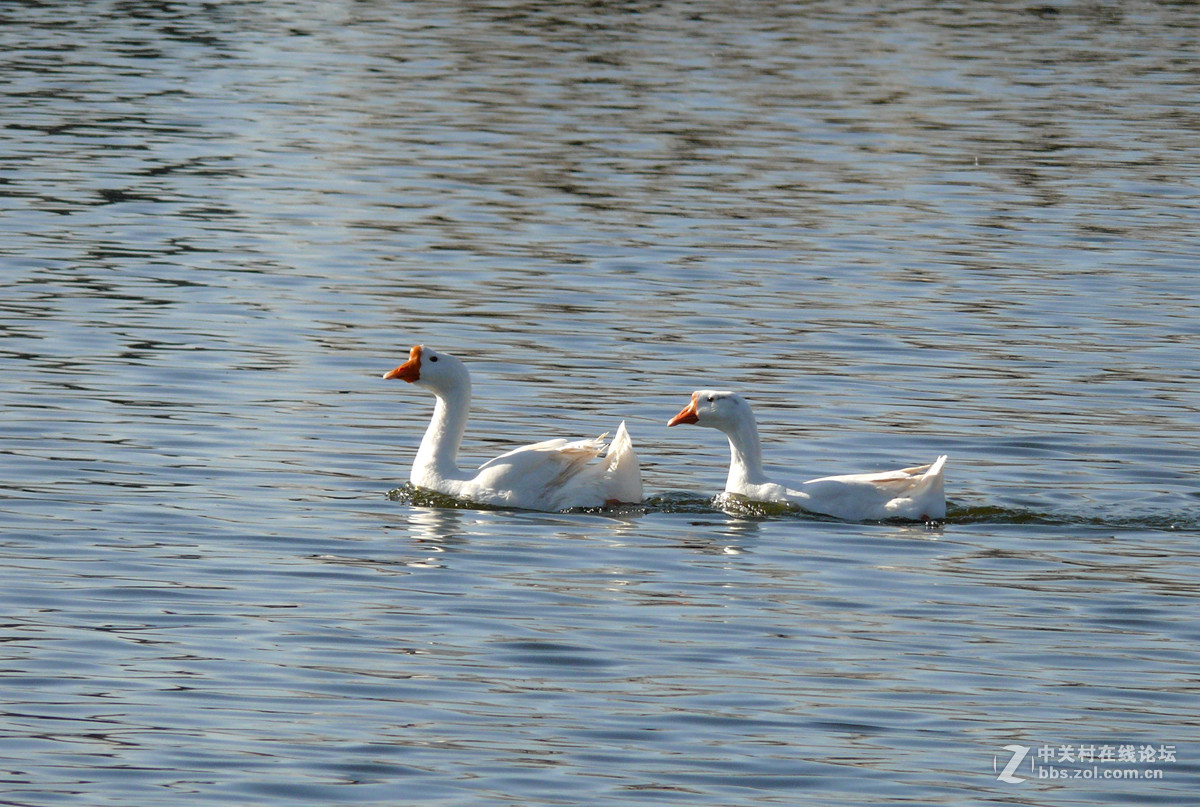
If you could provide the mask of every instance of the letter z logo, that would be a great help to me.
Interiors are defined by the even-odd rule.
[[[1013,775],[1023,761],[1031,748],[1015,744],[1004,746],[1003,750],[1011,752],[1012,756],[1001,772],[998,774],[997,779],[1007,783],[1021,783],[1026,779]],[[998,762],[995,756],[993,762],[994,771],[998,766]]]

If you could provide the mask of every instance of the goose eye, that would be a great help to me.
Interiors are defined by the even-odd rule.
[[[710,395],[706,397],[708,402],[713,402],[714,400],[714,396]]]
[[[439,357],[435,355],[430,357],[430,361],[433,362],[437,362]]]

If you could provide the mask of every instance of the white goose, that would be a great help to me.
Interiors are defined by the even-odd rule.
[[[667,426],[688,423],[720,429],[729,439],[731,460],[725,491],[756,501],[785,502],[807,511],[849,520],[877,520],[893,518],[924,520],[944,518],[946,511],[943,477],[943,468],[947,457],[942,455],[933,464],[887,472],[844,475],[820,478],[805,482],[793,489],[769,480],[763,471],[761,449],[755,417],[748,403],[739,395],[726,391],[701,390],[693,393],[690,403],[668,422]]]
[[[475,470],[460,470],[456,462],[470,408],[471,384],[467,367],[455,357],[420,345],[412,347],[408,361],[383,375],[384,379],[400,379],[430,390],[437,398],[433,416],[418,450],[409,478],[412,485],[476,503],[524,509],[550,511],[640,502],[643,496],[639,462],[623,421],[607,448],[602,435],[595,439],[572,442],[560,438],[521,447],[490,460]],[[599,463],[590,462],[604,455]]]

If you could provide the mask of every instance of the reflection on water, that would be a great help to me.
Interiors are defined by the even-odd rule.
[[[5,568],[3,791],[12,803],[176,804],[180,794],[220,803],[394,803],[398,786],[424,804],[679,801],[695,804],[792,804],[799,789],[827,804],[972,801],[1051,804],[1182,800],[1197,790],[1195,707],[1197,553],[1197,221],[1196,11],[1187,5],[979,4],[952,10],[921,4],[314,3],[302,0],[194,5],[118,1],[71,6],[29,3],[0,6],[0,267],[0,540]],[[463,464],[542,438],[595,436],[626,418],[643,464],[648,500],[616,511],[539,514],[461,508],[400,485],[429,416],[429,401],[410,401],[377,378],[422,341],[467,359],[476,383]],[[945,525],[855,525],[717,501],[729,459],[720,437],[664,427],[692,388],[736,388],[756,404],[768,466],[791,479],[913,465],[949,453]],[[1162,781],[997,782],[990,761],[1006,744],[1177,744]]]

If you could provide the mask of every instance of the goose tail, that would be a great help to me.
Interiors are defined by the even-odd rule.
[[[911,497],[913,501],[921,503],[921,517],[928,520],[937,520],[945,518],[946,512],[943,469],[949,456],[941,455],[924,472],[916,482]]]
[[[612,482],[608,498],[624,503],[637,503],[643,499],[640,464],[624,421],[622,421],[608,447],[605,457],[606,474]]]

